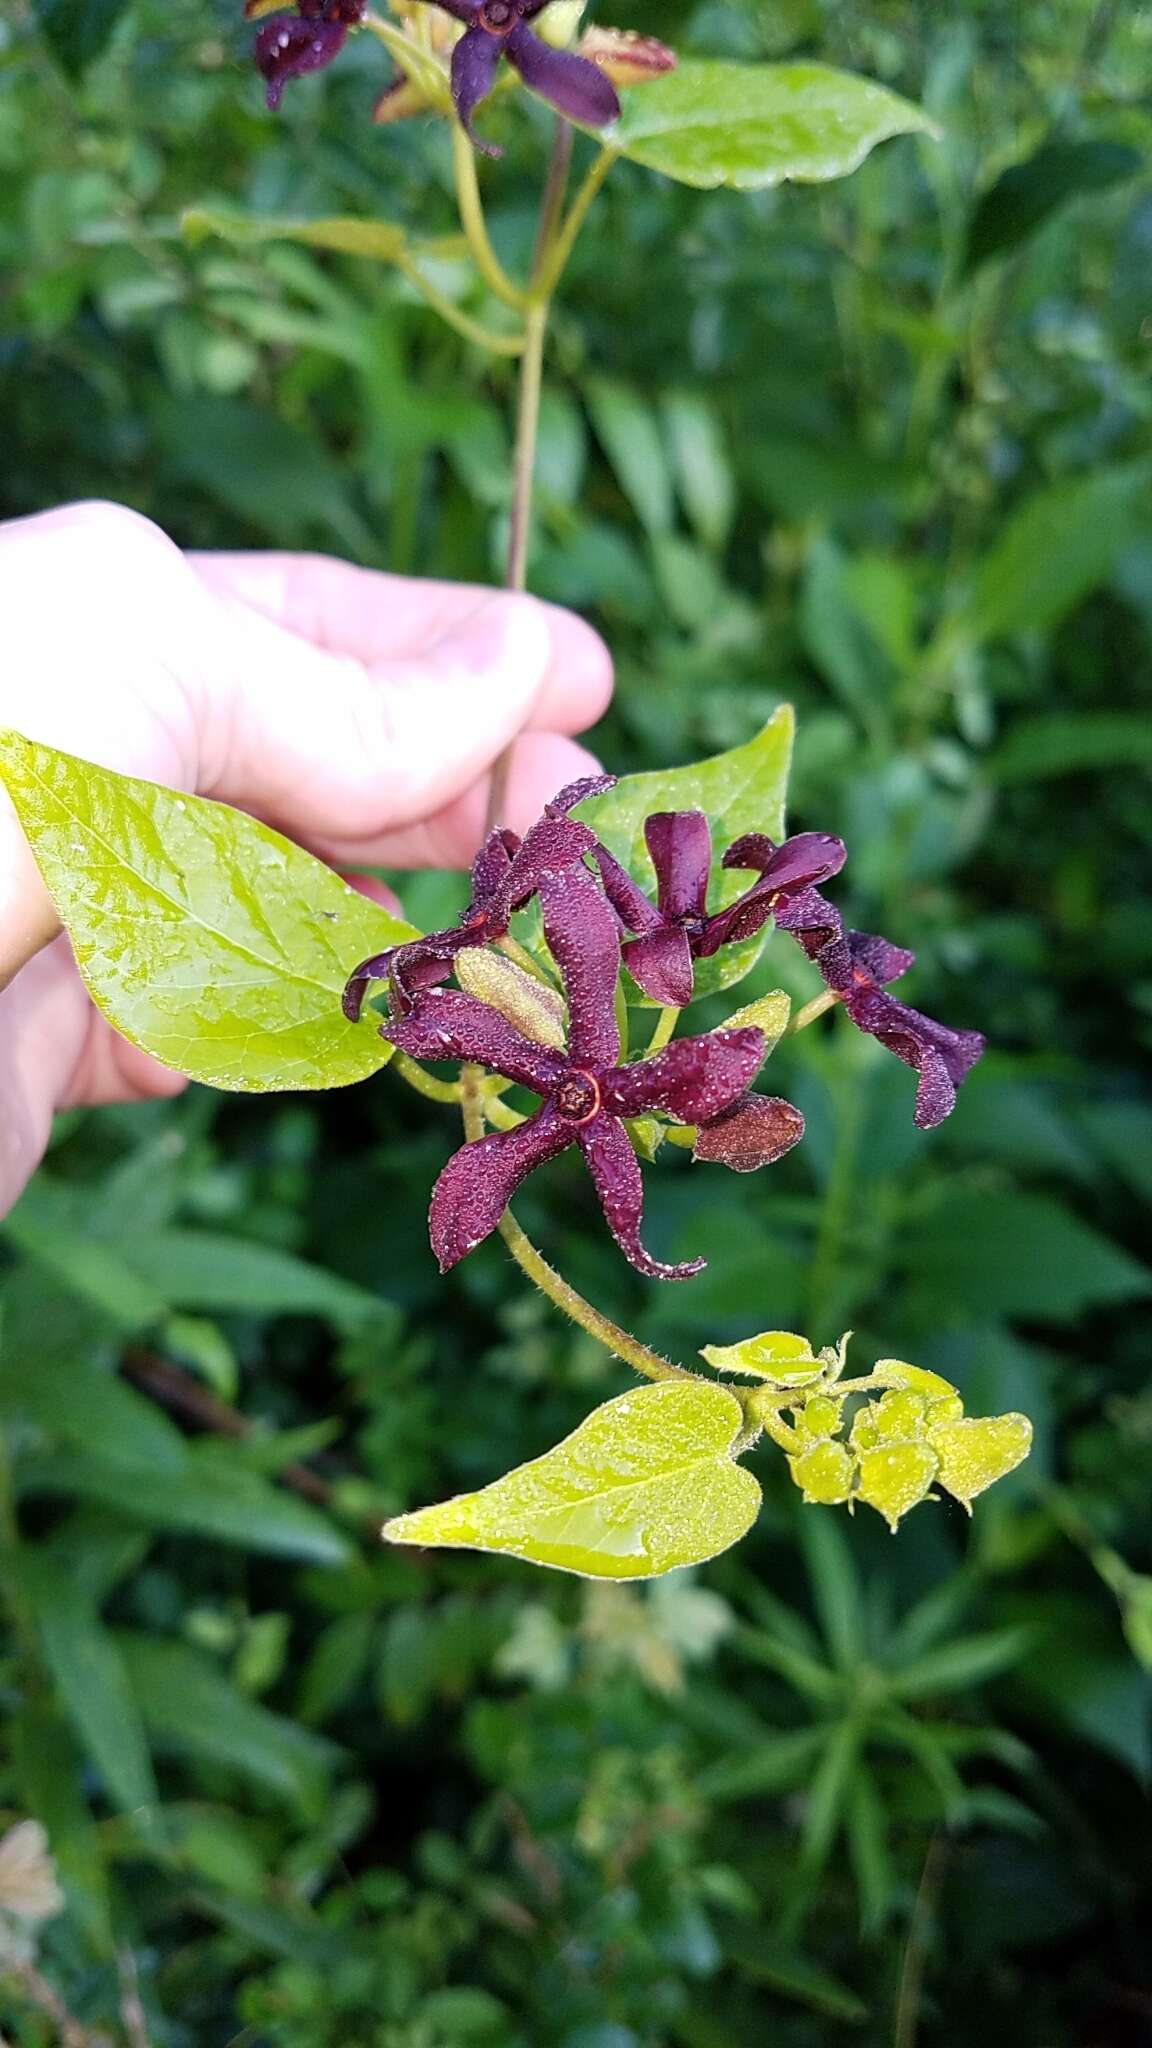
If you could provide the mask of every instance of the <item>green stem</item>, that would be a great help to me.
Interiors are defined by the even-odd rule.
[[[812,999],[792,1015],[786,1029],[786,1034],[791,1035],[803,1030],[843,1000],[841,993],[832,989],[827,989]]]
[[[561,116],[556,115],[547,175],[540,210],[531,273],[533,286],[543,275],[545,266],[550,257],[566,192],[571,162],[574,132],[570,123]]]
[[[420,294],[429,306],[450,326],[469,342],[492,353],[507,357],[516,357],[522,354],[525,344],[525,334],[502,335],[482,324],[460,309],[430,281],[409,257],[399,256],[394,259],[395,266]]]
[[[519,592],[525,589],[543,369],[543,354],[550,306],[546,300],[528,307],[525,316],[525,341],[520,360],[516,428],[504,587]],[[501,823],[506,806],[508,776],[512,749],[508,746],[493,764],[485,830],[486,835]]]
[[[452,127],[452,148],[457,201],[461,221],[476,267],[493,294],[518,311],[524,311],[528,304],[528,296],[509,278],[491,244],[484,217],[477,175],[474,149],[460,124],[454,120]]]
[[[542,299],[551,297],[568,262],[587,215],[608,174],[618,159],[618,153],[605,146],[593,161],[578,191],[567,216],[554,241],[551,251],[534,283],[534,293]]]
[[[664,1048],[672,1038],[680,1013],[679,1007],[665,1006],[661,1010],[646,1049],[646,1057],[650,1057]]]
[[[431,1075],[416,1061],[404,1052],[397,1050],[393,1052],[391,1064],[393,1072],[419,1094],[428,1099],[442,1103],[458,1103],[461,1099],[461,1090],[458,1082],[448,1082]]]
[[[507,1208],[498,1225],[499,1234],[521,1270],[566,1316],[643,1376],[652,1380],[701,1378],[652,1350],[600,1312],[556,1272],[533,1245]],[[466,1138],[471,1143],[483,1137],[485,1132],[484,1079],[482,1070],[471,1064],[461,1070],[462,1113]]]

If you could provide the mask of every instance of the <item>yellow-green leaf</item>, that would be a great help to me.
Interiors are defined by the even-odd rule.
[[[808,1339],[790,1332],[768,1331],[729,1346],[705,1346],[700,1355],[716,1369],[723,1372],[763,1378],[783,1387],[800,1387],[813,1383],[824,1376],[825,1368],[812,1351]]]
[[[708,1559],[740,1540],[756,1517],[762,1494],[753,1474],[733,1462],[732,1451],[742,1428],[742,1410],[732,1393],[701,1381],[675,1380],[625,1393],[600,1407],[557,1447],[481,1490],[394,1518],[383,1530],[389,1541],[436,1547],[458,1547],[500,1552],[534,1563],[587,1576],[620,1579],[648,1578]]]
[[[953,1419],[929,1427],[928,1440],[939,1459],[938,1482],[967,1507],[973,1498],[1018,1466],[1030,1452],[1033,1426],[1025,1415],[1014,1412],[994,1417]]]
[[[827,1505],[841,1504],[849,1499],[855,1475],[854,1461],[844,1445],[829,1439],[815,1442],[788,1461],[793,1480],[800,1488],[806,1502]]]
[[[743,1006],[724,1020],[724,1029],[751,1027],[759,1029],[765,1037],[767,1055],[772,1052],[786,1031],[791,1011],[791,999],[784,991],[774,990]]]
[[[883,1359],[876,1362],[871,1376],[882,1385],[890,1388],[914,1391],[933,1397],[954,1396],[956,1391],[953,1385],[941,1376],[927,1369],[895,1359]]]
[[[794,734],[794,716],[790,705],[781,705],[760,732],[744,745],[685,767],[626,776],[612,790],[581,805],[577,815],[591,827],[644,888],[654,891],[655,877],[644,842],[643,822],[651,812],[695,808],[706,812],[711,827],[716,858],[712,897],[717,908],[729,903],[754,881],[752,873],[719,872],[719,856],[730,842],[754,830],[779,840],[784,835],[786,801]],[[761,953],[764,933],[696,964],[695,991],[698,996],[726,988],[744,977]],[[652,1007],[647,998],[636,997],[646,1007]]]
[[[310,219],[289,217],[236,214],[224,209],[201,207],[187,209],[180,219],[184,239],[193,245],[215,235],[239,247],[255,246],[271,241],[289,241],[394,264],[407,249],[407,239],[404,228],[381,220],[339,216]]]
[[[672,71],[624,95],[624,110],[618,125],[607,139],[609,147],[680,182],[702,188],[762,189],[789,180],[818,183],[848,175],[885,138],[910,132],[935,133],[933,124],[924,112],[881,85],[819,64],[745,64],[730,61],[685,59]]]
[[[859,1476],[856,1497],[872,1506],[885,1517],[894,1532],[902,1515],[925,1498],[937,1474],[939,1460],[934,1450],[925,1442],[882,1442],[874,1448],[859,1448],[857,1454]]]
[[[338,875],[278,833],[228,806],[125,777],[8,732],[0,734],[0,772],[71,944],[92,999],[121,1035],[179,1071],[216,1087],[254,1092],[343,1086],[376,1072],[390,1056],[370,1012],[355,1026],[343,1017],[339,999],[347,974],[364,958],[415,934],[412,929],[354,891]]]

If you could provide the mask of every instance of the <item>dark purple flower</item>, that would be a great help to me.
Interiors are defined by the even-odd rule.
[[[805,1121],[801,1112],[785,1099],[749,1094],[699,1128],[692,1158],[724,1164],[736,1172],[752,1172],[775,1162],[796,1145],[804,1135]]]
[[[645,820],[644,836],[657,878],[657,901],[655,905],[607,850],[598,846],[596,856],[607,895],[626,930],[637,935],[624,946],[623,959],[637,985],[658,1003],[682,1008],[692,999],[693,959],[713,956],[722,946],[749,938],[764,926],[779,900],[839,871],[846,857],[842,841],[822,833],[803,833],[777,847],[757,882],[729,907],[708,915],[707,893],[712,857],[710,828],[703,812],[693,811],[653,813]]]
[[[295,12],[276,14],[263,21],[255,37],[254,52],[256,64],[267,84],[266,101],[270,110],[278,110],[286,82],[327,66],[341,50],[349,27],[357,25],[362,18],[367,0],[297,0]],[[259,0],[245,9],[250,16],[263,11]]]
[[[427,935],[367,959],[353,970],[343,992],[342,1007],[350,1022],[358,1021],[370,982],[389,979],[396,1009],[404,1010],[418,990],[447,980],[454,957],[462,950],[504,937],[512,914],[535,895],[542,875],[569,867],[598,844],[591,829],[566,815],[576,805],[615,786],[616,777],[585,777],[560,791],[522,841],[514,833],[500,828],[489,835],[471,867],[471,897],[458,926]]]
[[[561,1052],[528,1039],[495,1009],[456,989],[428,988],[415,995],[406,1014],[381,1026],[382,1036],[415,1058],[475,1061],[538,1093],[542,1105],[524,1125],[466,1144],[449,1159],[434,1188],[430,1211],[430,1238],[442,1270],[448,1270],[490,1234],[526,1174],[575,1143],[581,1149],[613,1236],[632,1265],[647,1276],[683,1280],[700,1270],[703,1260],[668,1266],[652,1259],[640,1242],[643,1195],[640,1169],[623,1120],[657,1110],[683,1123],[709,1124],[743,1096],[766,1054],[760,1031],[745,1027],[676,1041],[651,1058],[623,1066],[614,1008],[621,946],[616,919],[591,874],[578,865],[541,873],[537,883],[547,941],[563,979],[569,1014],[568,1050]]]
[[[595,63],[570,51],[553,49],[527,26],[544,8],[548,0],[434,0],[467,29],[452,52],[451,85],[457,116],[476,148],[491,157],[503,154],[497,147],[476,136],[471,115],[493,87],[500,59],[507,57],[526,84],[562,114],[584,126],[603,127],[618,117],[621,108],[615,89]]]
[[[985,1037],[974,1031],[954,1030],[929,1018],[885,992],[884,985],[899,978],[913,963],[915,955],[881,937],[845,928],[839,912],[812,886],[787,897],[774,914],[778,929],[790,932],[820,971],[827,985],[841,997],[845,1009],[858,1029],[876,1038],[919,1075],[914,1120],[920,1129],[933,1128],[952,1112],[957,1087],[985,1050]],[[771,840],[754,834],[734,844],[723,857],[725,866],[770,868],[778,853]]]

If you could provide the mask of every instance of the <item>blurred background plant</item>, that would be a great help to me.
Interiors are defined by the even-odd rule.
[[[940,1132],[911,1128],[912,1077],[847,1027],[790,1042],[772,1076],[809,1117],[810,1143],[771,1175],[726,1192],[671,1167],[649,1178],[654,1240],[710,1255],[709,1273],[669,1302],[614,1259],[575,1168],[536,1177],[522,1207],[577,1283],[652,1341],[679,1346],[787,1325],[943,1370],[974,1409],[1024,1408],[1038,1423],[1033,1458],[977,1510],[925,1509],[895,1542],[873,1516],[838,1527],[765,1458],[768,1511],[738,1556],[643,1591],[554,1581],[481,1557],[382,1555],[372,1529],[385,1513],[471,1486],[547,1445],[623,1381],[608,1359],[515,1291],[494,1245],[440,1284],[422,1227],[445,1114],[380,1082],[320,1101],[213,1098],[61,1119],[49,1164],[4,1228],[1,1273],[0,2032],[20,2048],[99,2040],[160,2048],[730,2048],[740,2042],[953,2044],[958,2031],[1021,2048],[1137,2047],[1152,2027],[1149,1834],[1152,1418],[1142,1251],[1152,1187],[1150,826],[1152,521],[1150,10],[1046,0],[1024,12],[973,0],[635,4],[622,22],[699,53],[814,57],[864,70],[929,106],[945,141],[888,144],[847,184],[748,196],[694,193],[623,165],[594,213],[559,314],[544,407],[534,588],[592,613],[618,653],[620,693],[599,742],[615,768],[648,767],[739,742],[785,697],[800,715],[794,818],[849,840],[853,920],[919,946],[913,1001],[987,1032],[994,1048]],[[446,139],[432,124],[369,125],[381,53],[364,38],[269,120],[232,5],[9,0],[0,34],[0,515],[92,494],[124,499],[197,546],[315,546],[398,569],[496,579],[504,524],[509,370],[455,340],[396,275],[299,248],[186,247],[177,220],[190,202],[297,215],[359,209],[451,225]],[[511,158],[489,184],[495,235],[510,259],[529,252],[535,116],[504,122]],[[810,971],[774,941],[752,986],[814,993]],[[406,887],[414,919],[443,923],[459,884],[433,876]],[[27,1831],[45,1825],[66,1908]],[[436,282],[466,289],[450,244]]]

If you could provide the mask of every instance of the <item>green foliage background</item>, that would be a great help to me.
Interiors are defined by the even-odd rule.
[[[49,1826],[70,1903],[44,1937],[41,1966],[84,2024],[122,2041],[165,2048],[730,2048],[748,2042],[1135,2044],[1147,2038],[1152,1534],[1146,1206],[1152,1193],[1150,828],[1152,579],[1149,12],[1104,1],[643,4],[626,19],[701,53],[816,57],[862,69],[929,105],[945,142],[888,144],[846,185],[751,196],[693,193],[623,166],[598,204],[558,321],[545,407],[536,590],[591,611],[618,651],[620,694],[598,742],[614,767],[648,767],[742,741],[784,697],[801,721],[794,819],[847,837],[852,919],[919,948],[912,999],[993,1041],[950,1124],[926,1139],[911,1127],[911,1076],[851,1030],[816,1032],[777,1056],[774,1078],[808,1113],[809,1142],[755,1183],[653,1167],[651,1240],[664,1255],[707,1250],[711,1269],[689,1289],[644,1288],[612,1253],[579,1172],[562,1163],[531,1184],[524,1220],[598,1302],[680,1353],[773,1324],[940,1368],[975,1410],[1025,1408],[1038,1425],[1031,1463],[976,1509],[923,1508],[893,1541],[879,1522],[803,1508],[766,1452],[767,1514],[730,1559],[646,1591],[594,1588],[474,1557],[381,1555],[372,1520],[485,1479],[552,1442],[623,1377],[516,1286],[492,1244],[441,1286],[424,1235],[425,1193],[455,1130],[384,1076],[332,1099],[186,1101],[62,1120],[48,1166],[3,1231],[0,1822],[36,1812]],[[0,24],[0,515],[83,495],[125,499],[195,545],[320,547],[398,569],[493,578],[503,510],[509,375],[462,350],[391,274],[294,248],[183,247],[176,219],[194,201],[298,214],[371,208],[437,233],[450,227],[444,138],[433,125],[368,126],[381,55],[366,42],[267,118],[231,6],[131,0],[87,71],[114,8],[41,7],[71,82],[20,0]],[[501,247],[528,250],[541,137],[520,111],[489,185]],[[57,2038],[12,1985],[0,1982],[0,2031],[24,2048]],[[812,992],[803,963],[774,941],[750,985]],[[458,901],[457,883],[431,877],[405,898],[421,923]]]

